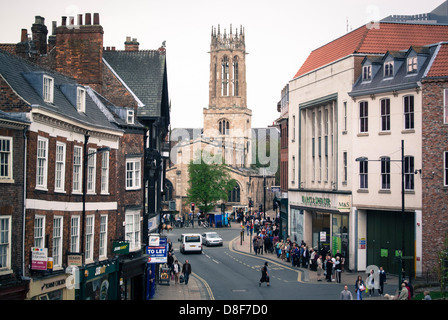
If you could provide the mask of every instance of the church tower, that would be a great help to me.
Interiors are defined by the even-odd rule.
[[[226,163],[232,166],[245,167],[250,165],[251,157],[251,121],[252,111],[247,108],[246,63],[245,33],[242,27],[233,33],[231,24],[229,34],[225,28],[222,34],[219,25],[217,29],[212,27],[211,35],[210,56],[209,106],[203,110],[204,120],[204,137],[212,141],[217,139],[222,142],[222,151],[225,156]]]

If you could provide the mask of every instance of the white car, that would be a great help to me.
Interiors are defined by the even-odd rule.
[[[223,245],[223,241],[220,235],[215,232],[206,232],[202,234],[202,244],[206,245],[207,247],[210,246],[221,246]]]

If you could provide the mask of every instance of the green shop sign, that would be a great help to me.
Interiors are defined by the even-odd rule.
[[[125,241],[114,241],[113,244],[113,253],[116,254],[120,255],[123,254],[128,254],[129,252],[129,242]]]
[[[306,196],[302,196],[302,203],[306,205],[313,206],[323,207],[330,208],[331,206],[331,200],[328,198],[318,197]]]

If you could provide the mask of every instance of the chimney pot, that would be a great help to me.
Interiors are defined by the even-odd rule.
[[[26,42],[28,39],[27,33],[27,29],[22,29],[21,32],[21,42]]]
[[[99,13],[94,13],[94,23],[92,24],[97,25],[98,25],[100,24],[99,19]]]
[[[83,25],[82,20],[82,14],[78,14],[78,18],[77,25],[79,26]]]
[[[62,26],[66,26],[67,17],[66,16],[62,16]]]
[[[57,27],[57,23],[56,21],[52,21],[52,35],[56,35],[55,34]]]
[[[74,25],[74,18],[75,17],[71,16],[69,18],[69,25],[72,26]]]
[[[87,25],[91,25],[91,13],[86,13],[85,16],[85,24]]]

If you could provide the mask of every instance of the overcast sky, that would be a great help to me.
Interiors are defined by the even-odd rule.
[[[153,0],[78,0],[74,1],[56,0],[27,1],[21,0],[7,1],[1,0],[0,21],[0,43],[16,43],[20,41],[21,28],[27,28],[29,34],[36,15],[44,17],[50,35],[53,21],[61,26],[61,17],[89,13],[100,13],[100,23],[104,29],[104,46],[115,46],[117,50],[123,50],[126,37],[137,38],[142,50],[157,49],[166,40],[169,92],[172,105],[171,114],[171,128],[203,126],[203,109],[208,107],[209,68],[210,64],[209,56],[211,28],[219,25],[228,31],[231,23],[234,30],[242,25],[245,30],[247,55],[246,59],[247,103],[252,112],[252,127],[267,127],[279,116],[276,110],[282,88],[291,80],[311,51],[371,21],[377,21],[391,14],[414,14],[430,12],[445,0],[370,0],[321,0],[317,1],[287,0]]]

